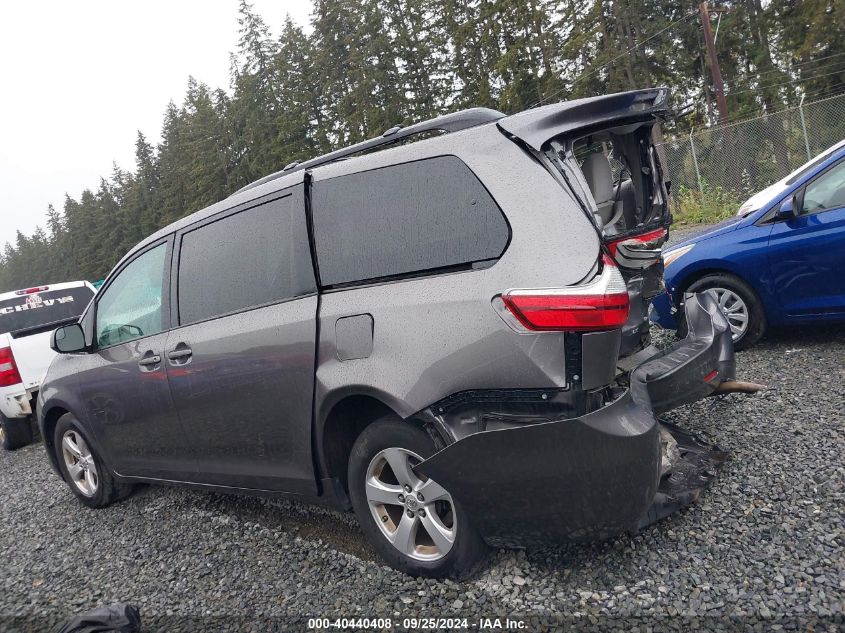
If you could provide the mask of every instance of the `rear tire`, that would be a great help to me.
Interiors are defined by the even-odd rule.
[[[353,445],[348,465],[349,491],[355,513],[364,533],[384,560],[393,568],[413,576],[440,577],[462,577],[468,574],[484,556],[488,549],[460,506],[444,489],[431,480],[420,479],[408,468],[436,453],[435,443],[422,429],[389,415],[367,426]]]
[[[33,437],[31,422],[29,418],[7,418],[0,413],[0,439],[3,449],[9,451],[15,450],[28,445],[32,443]]]
[[[63,477],[76,497],[85,505],[92,508],[103,508],[129,495],[134,488],[131,484],[119,483],[95,450],[89,435],[71,413],[66,413],[59,419],[54,432],[54,448],[58,465]]]
[[[746,328],[739,333],[734,332],[734,350],[739,351],[749,348],[758,342],[766,332],[767,326],[767,320],[763,306],[754,290],[745,282],[736,276],[726,273],[706,275],[692,284],[684,292],[695,293],[711,290],[727,298],[728,309],[737,309],[747,316]],[[683,339],[687,333],[687,325],[685,319],[681,318],[679,322],[678,336]],[[726,314],[731,325],[736,328],[740,323],[736,317]]]

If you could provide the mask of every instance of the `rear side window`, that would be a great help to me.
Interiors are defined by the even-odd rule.
[[[314,292],[315,286],[302,195],[296,194],[265,203],[209,223],[187,233],[182,238],[179,261],[178,300],[180,323],[187,324]]]
[[[72,319],[81,315],[93,296],[93,292],[87,287],[81,286],[59,290],[50,290],[17,296],[11,299],[0,301],[0,333],[34,330],[59,322]]]
[[[334,178],[314,183],[312,191],[312,210],[317,255],[322,284],[332,285],[418,273],[496,259],[501,256],[509,240],[509,227],[499,207],[472,171],[456,156],[442,156]]]

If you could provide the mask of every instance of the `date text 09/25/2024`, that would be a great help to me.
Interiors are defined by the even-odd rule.
[[[351,630],[356,629],[365,631],[369,630],[380,631],[403,630],[411,631],[416,630],[526,630],[526,622],[517,619],[493,617],[463,618],[413,617],[395,621],[391,618],[313,618],[308,620],[308,630],[330,629]]]

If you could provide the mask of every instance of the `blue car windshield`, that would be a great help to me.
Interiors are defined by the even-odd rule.
[[[788,176],[784,181],[784,185],[791,185],[798,181],[803,176],[827,160],[831,155],[845,144],[845,140],[837,144],[799,168]]]
[[[782,179],[760,191],[747,200],[740,208],[736,215],[744,218],[777,198],[791,186],[830,158],[836,152],[845,147],[845,140],[828,149],[818,156],[809,161]]]

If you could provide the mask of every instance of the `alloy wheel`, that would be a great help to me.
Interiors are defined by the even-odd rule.
[[[732,338],[734,342],[738,341],[747,331],[749,322],[749,310],[747,305],[743,299],[735,292],[725,288],[715,287],[708,290],[719,305],[728,320],[732,333]]]
[[[71,429],[64,433],[61,445],[64,462],[72,482],[83,495],[91,497],[96,494],[99,481],[97,467],[91,451],[82,435],[75,430]]]
[[[413,559],[425,561],[439,560],[448,554],[454,544],[457,527],[454,504],[450,495],[443,487],[430,479],[420,479],[411,468],[424,460],[418,455],[403,448],[388,448],[378,453],[371,461],[367,470],[365,486],[366,496],[371,514],[382,533],[396,549]]]

